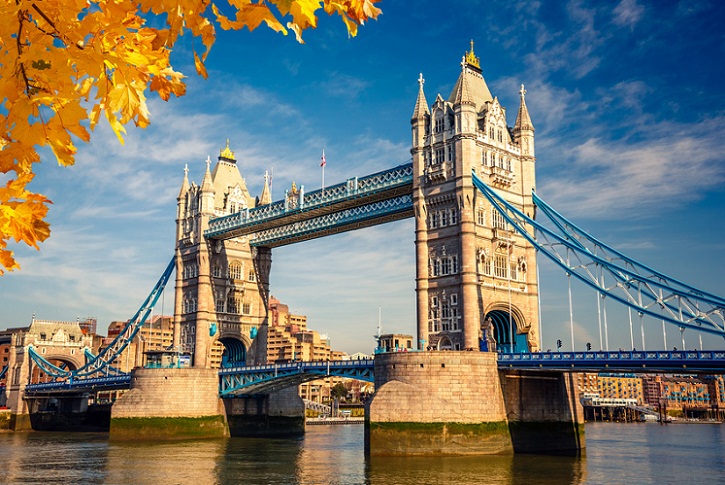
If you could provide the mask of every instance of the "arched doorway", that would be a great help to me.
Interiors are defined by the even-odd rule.
[[[223,349],[221,357],[221,367],[232,367],[246,364],[247,348],[242,340],[232,337],[223,337],[218,340],[219,343],[223,345]]]
[[[439,340],[438,345],[438,350],[451,350],[453,349],[453,345],[449,337],[448,336],[444,336]]]
[[[516,312],[509,313],[508,311],[500,309],[495,309],[487,313],[484,319],[487,325],[493,326],[493,334],[496,344],[496,351],[510,353],[518,353],[529,352],[526,335],[517,332],[518,326]]]

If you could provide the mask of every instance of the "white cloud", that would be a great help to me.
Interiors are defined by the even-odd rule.
[[[626,26],[633,28],[641,19],[644,13],[644,7],[638,4],[636,0],[622,0],[613,11],[614,16],[613,19],[614,24],[620,26]]]

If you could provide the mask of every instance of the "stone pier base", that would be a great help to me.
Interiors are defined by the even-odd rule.
[[[224,403],[231,436],[240,437],[286,437],[303,435],[305,431],[305,408],[304,403],[297,393],[297,387],[291,387],[268,395],[233,398],[225,398]]]
[[[503,392],[512,440],[516,453],[579,454],[585,447],[583,408],[578,400],[574,374],[558,372],[502,370],[500,374]]]
[[[153,440],[199,438],[212,438],[228,436],[228,429],[225,417],[224,405],[218,395],[219,378],[217,369],[176,368],[168,369],[150,369],[136,368],[132,373],[131,388],[113,404],[111,416],[110,438],[134,440],[144,439]]]
[[[403,455],[466,455],[512,453],[513,447],[509,432],[495,354],[476,352],[444,352],[435,351],[380,354],[375,357],[375,376],[376,392],[366,406],[365,437],[365,451],[368,456]]]
[[[375,359],[375,376],[376,392],[366,406],[365,451],[367,456],[404,455],[470,455],[528,453],[576,454],[584,448],[584,425],[582,407],[578,402],[572,373],[550,372],[499,371],[495,353],[433,351],[379,354]]]

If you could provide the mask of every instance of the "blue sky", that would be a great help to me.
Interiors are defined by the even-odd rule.
[[[382,1],[383,16],[360,29],[358,37],[351,39],[338,19],[321,17],[318,29],[304,33],[305,46],[271,31],[220,33],[208,60],[209,80],[194,75],[188,35],[174,52],[175,66],[189,76],[187,96],[167,102],[151,100],[152,125],[144,131],[131,127],[123,147],[105,125],[96,129],[91,143],[80,145],[75,167],[58,168],[47,157],[31,187],[54,200],[48,216],[53,232],[39,252],[22,246],[13,247],[23,269],[0,276],[0,328],[28,325],[32,316],[55,321],[97,316],[100,328],[133,315],[173,255],[176,200],[186,163],[192,180],[200,184],[208,155],[215,159],[228,137],[251,193],[260,194],[265,170],[274,169],[273,197],[278,200],[293,181],[311,191],[321,186],[320,153],[326,149],[326,185],[409,161],[410,123],[421,71],[429,103],[440,93],[447,99],[460,71],[460,60],[473,38],[487,84],[508,111],[508,124],[514,124],[520,83],[527,85],[527,102],[536,131],[538,195],[594,236],[640,261],[712,293],[724,295],[725,253],[725,150],[721,141],[725,132],[725,37],[722,33],[725,5],[718,0],[673,2],[652,0],[531,2],[450,0],[409,2]],[[334,348],[350,352],[372,350],[380,305],[384,332],[415,333],[413,221],[409,220],[273,250],[272,293],[294,312],[307,315],[310,327],[329,335]],[[569,347],[569,319],[565,277],[549,263],[541,262],[543,348],[553,348],[558,337]],[[574,285],[575,346],[598,345],[596,296]],[[626,314],[609,307],[610,348],[631,347]],[[659,322],[646,322],[647,348],[660,348],[665,344]],[[704,348],[725,348],[721,338],[703,335]],[[679,331],[667,328],[667,347],[680,346]],[[163,300],[163,313],[172,313],[173,293],[169,287]],[[697,345],[697,334],[685,333],[688,348]]]

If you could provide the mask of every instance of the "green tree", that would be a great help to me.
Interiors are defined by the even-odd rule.
[[[348,392],[347,388],[341,383],[337,383],[331,390],[331,395],[332,399],[341,400],[347,397]]]

